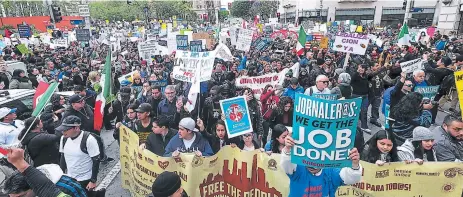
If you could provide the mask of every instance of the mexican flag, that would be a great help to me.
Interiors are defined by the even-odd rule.
[[[299,32],[297,45],[296,47],[297,55],[302,55],[304,52],[304,50],[306,42],[306,34],[302,25],[301,24]]]
[[[94,111],[94,129],[100,132],[103,124],[104,108],[107,102],[107,99],[109,102],[111,95],[111,81],[112,77],[111,72],[111,49],[110,49],[107,54],[103,71],[104,74],[100,81],[101,89],[102,90],[98,95],[96,99]]]
[[[37,116],[42,112],[46,105],[50,100],[52,96],[58,87],[58,83],[55,82],[51,84],[48,84],[44,82],[40,82],[38,87],[34,96],[33,105],[34,110],[32,114],[32,116]]]
[[[398,36],[398,43],[396,43],[400,46],[406,45],[410,46],[410,37],[408,28],[407,23],[404,23]]]

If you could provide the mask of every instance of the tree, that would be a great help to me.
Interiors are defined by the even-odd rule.
[[[277,11],[279,6],[279,1],[271,0],[272,1],[268,1],[256,0],[252,5],[250,11],[253,17],[254,16],[258,15],[263,19],[271,18],[272,14],[275,17]]]
[[[229,14],[229,11],[225,10],[221,10],[220,12],[219,10],[219,20],[223,22],[224,22],[225,18],[228,18]]]
[[[230,11],[232,16],[241,18],[246,19],[248,20],[252,18],[252,14],[250,12],[251,7],[253,3],[254,2],[248,1],[234,1],[232,5],[232,7]]]

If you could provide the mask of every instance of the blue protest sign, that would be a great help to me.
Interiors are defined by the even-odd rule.
[[[358,98],[346,100],[325,100],[301,94],[296,94],[295,101],[295,107],[293,117],[293,132],[292,136],[295,142],[291,155],[291,162],[296,164],[319,168],[333,168],[350,167],[352,162],[348,157],[349,152],[354,146],[357,124],[360,112],[362,99]]]
[[[18,26],[18,32],[20,36],[20,38],[29,38],[31,35],[31,30],[29,25],[20,24],[16,26]]]
[[[227,133],[229,138],[235,137],[244,134],[252,132],[252,126],[250,117],[248,107],[246,100],[244,96],[239,96],[241,97],[236,97],[228,99],[222,100],[220,102],[221,109],[225,116],[225,122]]]
[[[156,81],[149,81],[150,85],[153,86],[157,86],[161,87],[161,91],[163,94],[165,87],[166,87],[168,83],[167,84],[167,80],[158,80]]]
[[[337,100],[337,95],[335,94],[322,94],[314,93],[312,96],[316,98],[318,98],[326,100]]]
[[[195,52],[202,52],[202,40],[192,40],[194,41],[190,41],[190,51]]]
[[[415,92],[417,92],[423,95],[423,100],[429,100],[433,101],[439,89],[439,86],[419,86],[415,87]]]
[[[177,35],[176,37],[177,49],[180,50],[188,50],[188,35]]]
[[[261,39],[260,38],[259,42],[257,42],[255,47],[256,47],[257,50],[261,51],[265,50],[268,46],[268,43],[265,41]]]
[[[388,104],[385,105],[385,110],[384,114],[385,118],[385,126],[384,124],[385,129],[389,129],[390,127],[389,123],[389,119],[388,119],[390,115],[390,105]]]

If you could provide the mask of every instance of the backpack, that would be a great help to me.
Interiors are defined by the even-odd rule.
[[[83,153],[88,154],[87,145],[86,141],[87,143],[88,137],[91,135],[95,135],[91,133],[86,131],[81,131],[83,132],[83,136],[80,144],[80,148]],[[63,144],[62,148],[64,149],[64,147],[68,138],[63,138]],[[98,143],[98,140],[97,141]]]
[[[64,174],[56,184],[57,187],[63,192],[73,197],[87,197],[86,191],[77,180],[65,175]]]
[[[384,91],[383,100],[382,109],[382,113],[384,114],[386,109],[386,105],[390,105],[391,99],[391,94],[393,89],[394,91],[395,86],[393,86],[388,88]]]
[[[448,93],[452,87],[455,87],[455,78],[454,74],[449,74],[451,75],[448,75],[443,78],[441,84],[440,82],[439,92],[446,93]]]

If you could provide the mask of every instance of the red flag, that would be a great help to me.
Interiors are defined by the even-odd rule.
[[[7,150],[0,147],[0,154],[5,155],[5,157],[8,153],[8,151]]]
[[[45,82],[41,81],[40,81],[38,86],[34,95],[33,102],[33,109],[35,109],[37,101],[40,96],[45,93],[49,86],[49,84]]]

